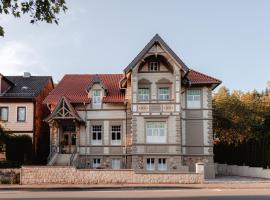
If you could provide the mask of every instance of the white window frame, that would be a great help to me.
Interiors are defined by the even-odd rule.
[[[167,171],[167,159],[165,158],[159,158],[158,161],[158,170],[161,171]]]
[[[114,145],[121,145],[121,140],[122,136],[121,131],[121,125],[112,125],[111,128],[111,144]],[[120,137],[118,140],[117,136],[121,136]]]
[[[0,121],[7,122],[8,120],[9,112],[9,108],[4,106],[2,107],[0,107]],[[3,115],[3,110],[7,111],[6,112],[5,115]],[[4,118],[2,117],[5,116]]]
[[[160,87],[158,92],[159,96],[159,100],[163,101],[170,100],[170,88],[168,87]],[[167,91],[167,93],[162,93],[165,91]]]
[[[159,71],[159,62],[149,62],[149,71],[151,72],[155,72]]]
[[[155,159],[153,158],[147,158],[146,161],[146,170],[149,171],[154,171],[155,169]]]
[[[167,126],[166,122],[146,122],[146,143],[149,144],[163,144],[167,143]]]
[[[202,91],[198,89],[199,90],[187,90],[187,96],[186,94],[187,100],[187,108],[195,109],[197,108],[201,108],[201,95]]]
[[[92,125],[91,128],[91,144],[94,145],[102,145],[102,125]],[[100,127],[100,130],[96,129],[99,127]],[[99,137],[98,137],[99,135],[100,134],[100,139],[98,139]],[[95,140],[94,138],[95,135]]]
[[[100,109],[102,104],[102,93],[100,89],[96,90],[93,90],[92,93],[92,108],[95,109]]]
[[[138,100],[141,101],[149,101],[150,97],[150,88],[142,87],[143,88],[139,88],[138,91]],[[146,92],[147,90],[148,92],[149,93]]]
[[[26,107],[24,106],[20,106],[18,107],[17,108],[17,122],[25,122],[26,120]],[[24,110],[23,117],[22,117],[19,115],[23,113],[20,113],[20,109]]]
[[[94,158],[93,160],[92,167],[95,169],[101,166],[101,158]]]
[[[111,162],[112,169],[117,170],[121,169],[121,159],[112,159]]]

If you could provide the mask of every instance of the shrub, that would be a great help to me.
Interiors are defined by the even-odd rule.
[[[17,162],[20,164],[26,164],[30,162],[32,158],[32,138],[26,135],[22,135],[20,136],[10,136],[6,141],[6,156],[7,160]]]

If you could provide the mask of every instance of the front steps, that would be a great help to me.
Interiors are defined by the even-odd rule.
[[[54,155],[48,163],[48,165],[53,166],[69,166],[70,164],[70,159],[72,155],[73,154],[60,154],[58,153]]]

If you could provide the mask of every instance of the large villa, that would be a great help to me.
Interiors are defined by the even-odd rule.
[[[211,102],[212,90],[220,84],[219,80],[191,69],[178,57],[159,35],[155,35],[151,40],[124,70],[122,74],[66,74],[57,86],[47,97],[44,102],[52,113],[45,120],[50,126],[50,158],[49,165],[74,165],[79,168],[112,169],[132,169],[136,171],[153,172],[157,171],[168,172],[186,172],[195,170],[195,163],[203,161],[206,165],[206,174],[210,177],[214,177],[212,127],[212,107]]]

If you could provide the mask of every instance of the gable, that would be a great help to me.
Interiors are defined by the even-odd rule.
[[[155,56],[157,57],[158,55],[164,57],[167,62],[170,63],[172,59],[183,71],[187,72],[189,69],[184,63],[171,49],[165,42],[157,33],[152,39],[143,49],[133,60],[124,70],[126,73],[130,71],[137,65],[143,63],[141,62],[145,62],[145,59],[150,56]]]
[[[45,120],[47,122],[48,122],[52,120],[57,120],[66,119],[77,120],[79,122],[83,122],[83,121],[80,117],[76,111],[67,99],[63,96],[60,100],[56,106],[54,110]]]

